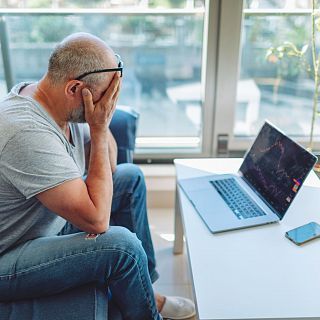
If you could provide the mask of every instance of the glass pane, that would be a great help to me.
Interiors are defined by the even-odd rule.
[[[0,8],[74,8],[72,9],[79,8],[124,8],[133,9],[146,8],[169,9],[176,8],[180,9],[189,8],[189,9],[196,8],[204,8],[204,0],[89,0],[91,1],[85,0],[0,0]]]
[[[200,90],[202,47],[204,12],[162,14],[149,13],[143,14],[125,14],[121,12],[114,14],[98,14],[52,15],[48,14],[8,15],[7,19],[14,73],[16,82],[29,80],[36,81],[41,78],[46,70],[49,55],[55,44],[70,33],[80,31],[92,33],[104,39],[116,52],[120,54],[124,63],[123,85],[121,94],[118,104],[132,106],[140,113],[138,132],[138,137],[197,137],[199,142],[201,135],[201,107]]]
[[[243,16],[243,22],[241,44],[240,78],[238,82],[236,116],[234,134],[238,136],[248,136],[255,135],[265,119],[268,119],[287,133],[294,136],[308,137],[310,133],[313,101],[314,83],[313,76],[309,69],[312,68],[312,56],[310,43],[311,35],[311,1],[253,1],[245,1],[245,8]],[[320,134],[320,118],[316,121],[315,134]],[[306,53],[299,57],[302,51]],[[271,47],[275,50],[268,51]]]
[[[244,8],[247,9],[295,9],[293,10],[302,9],[307,9],[312,7],[312,0],[276,0],[278,1],[270,0],[245,0],[244,3]]]

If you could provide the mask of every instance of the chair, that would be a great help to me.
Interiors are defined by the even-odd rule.
[[[113,116],[112,120],[110,124],[110,129],[117,143],[118,151],[118,155],[117,160],[118,164],[123,163],[133,163],[133,154],[135,146],[136,131],[137,127],[138,113],[131,108],[127,106],[118,106],[116,111]]]
[[[33,299],[0,303],[0,320],[95,320],[121,320],[121,314],[118,308],[112,301],[111,295],[108,295],[105,288],[98,287],[96,283],[90,283],[55,295]],[[109,128],[117,141],[118,149],[118,164],[128,162],[133,162],[133,154],[135,143],[136,130],[138,114],[128,107],[120,107],[116,110]]]

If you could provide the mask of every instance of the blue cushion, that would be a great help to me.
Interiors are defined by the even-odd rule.
[[[118,164],[123,163],[133,163],[133,156],[135,145],[136,134],[138,117],[138,113],[133,110],[132,108],[124,106],[118,106],[113,116],[112,120],[110,124],[110,129],[117,143],[118,151],[118,156],[117,160]]]
[[[90,284],[50,296],[33,299],[10,302],[11,303],[0,303],[0,320],[6,320],[73,320],[103,320],[107,319],[108,302],[106,293],[99,289],[96,284]]]

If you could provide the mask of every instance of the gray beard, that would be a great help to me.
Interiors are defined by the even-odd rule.
[[[77,108],[72,110],[70,114],[69,115],[68,120],[69,122],[78,123],[84,123],[86,122],[85,118],[85,114],[84,105],[82,104]]]

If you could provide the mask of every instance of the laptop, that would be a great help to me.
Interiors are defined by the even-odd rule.
[[[252,146],[246,154],[237,174],[218,174],[186,179],[181,179],[178,183],[212,233],[215,233],[277,222],[281,221],[301,188],[304,181],[317,160],[315,156],[291,139],[270,123],[266,121],[260,130]]]

